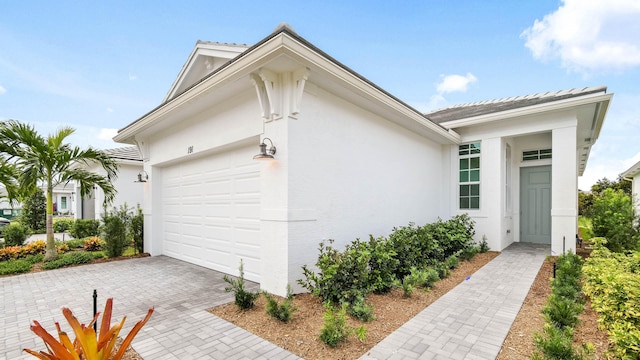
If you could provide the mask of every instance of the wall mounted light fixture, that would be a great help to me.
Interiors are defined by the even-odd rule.
[[[268,138],[264,138],[264,139],[260,145],[259,144],[260,149],[260,153],[254,156],[253,159],[258,160],[269,160],[274,159],[274,156],[273,156],[276,152],[276,147],[274,146],[272,141]],[[266,140],[270,141],[271,146],[267,151],[267,146],[264,141]]]
[[[147,182],[148,178],[149,178],[147,173],[143,170],[137,174],[137,180],[133,182],[140,183],[142,183]]]

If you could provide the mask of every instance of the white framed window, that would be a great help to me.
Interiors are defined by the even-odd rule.
[[[61,205],[60,210],[66,210],[67,208],[67,198],[66,196],[62,196],[61,199]]]
[[[480,159],[481,145],[479,141],[472,143],[459,145],[459,209],[480,209]]]

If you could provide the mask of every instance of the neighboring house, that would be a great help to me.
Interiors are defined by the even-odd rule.
[[[117,192],[114,200],[107,210],[108,212],[114,208],[118,208],[126,203],[129,208],[136,208],[139,204],[142,208],[144,193],[144,184],[140,183],[136,183],[138,176],[143,170],[142,159],[136,146],[130,146],[126,147],[103,150],[115,160],[118,165],[118,177],[112,182]],[[74,184],[74,190],[75,218],[88,219],[100,219],[104,212],[103,202],[104,200],[104,193],[99,187],[95,189],[92,195],[81,199],[79,186]],[[87,170],[101,175],[106,176],[106,171],[99,164],[95,164],[87,168]]]
[[[640,214],[640,162],[639,162],[632,166],[620,175],[623,178],[632,181],[632,191],[631,191],[634,204],[636,212],[636,214]]]
[[[53,209],[53,213],[59,215],[74,215],[75,211],[75,195],[76,193],[75,184],[71,182],[67,184],[60,184],[54,187],[52,194]],[[46,187],[41,187],[45,195],[47,190]]]
[[[491,249],[501,250],[516,240],[550,244],[555,255],[574,248],[577,225],[577,177],[582,174],[592,145],[597,139],[612,95],[603,87],[579,89],[462,105],[424,115],[315,47],[287,26],[282,26],[252,47],[198,42],[162,104],[118,132],[114,141],[138,145],[150,180],[145,185],[145,247],[153,256],[162,254],[235,275],[241,259],[245,262],[245,277],[259,282],[264,290],[284,295],[287,284],[294,286],[301,275],[301,265],[316,263],[319,242],[333,238],[338,249],[357,238],[388,235],[394,226],[425,223],[467,212],[476,221],[476,240],[486,237]],[[276,148],[272,161],[254,161],[260,143]]]
[[[5,187],[0,185],[0,217],[2,217],[10,220],[20,215],[22,204],[16,201],[12,202],[13,203],[9,202],[6,196],[7,192]]]

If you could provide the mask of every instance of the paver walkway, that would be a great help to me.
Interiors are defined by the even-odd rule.
[[[518,243],[514,243],[493,260],[382,341],[360,359],[495,359],[524,300],[545,258],[550,252],[550,246]]]
[[[298,359],[298,357],[274,345],[207,312],[207,308],[232,301],[232,295],[223,292],[225,284],[220,273],[166,257],[156,257],[106,263],[0,278],[0,360],[33,358],[22,352],[22,348],[43,349],[45,345],[28,329],[32,320],[39,320],[50,332],[54,327],[54,321],[65,323],[60,311],[61,306],[68,306],[80,320],[88,321],[92,316],[92,289],[97,289],[99,297],[99,311],[103,309],[105,297],[114,297],[114,319],[119,321],[123,315],[127,316],[126,332],[145,314],[149,306],[155,306],[155,313],[133,342],[133,347],[145,360],[194,359]],[[492,261],[381,342],[361,359],[494,359],[498,352],[545,257],[549,253],[550,247],[525,244],[513,244]]]
[[[119,321],[125,314],[127,318],[124,331],[128,332],[131,327],[146,314],[148,307],[155,306],[155,312],[149,321],[134,340],[134,349],[146,360],[163,359],[297,359],[298,357],[242,329],[207,312],[207,308],[232,301],[232,294],[225,293],[221,273],[166,257],[162,256],[75,267],[9,277],[0,278],[0,360],[29,359],[33,357],[21,351],[24,347],[42,351],[44,344],[28,329],[32,320],[37,320],[50,332],[55,329],[54,321],[67,324],[60,311],[61,306],[69,307],[80,321],[87,323],[92,318],[93,306],[93,288],[98,292],[98,311],[102,311],[106,297],[114,297],[114,321]],[[255,289],[257,284],[250,284]]]

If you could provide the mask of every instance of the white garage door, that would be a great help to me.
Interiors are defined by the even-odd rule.
[[[163,253],[168,256],[227,273],[237,275],[241,258],[244,263],[245,278],[260,282],[260,224],[259,220],[260,204],[259,162],[251,160],[256,151],[256,146],[246,146],[223,153],[197,159],[164,168],[162,172],[162,197]]]

